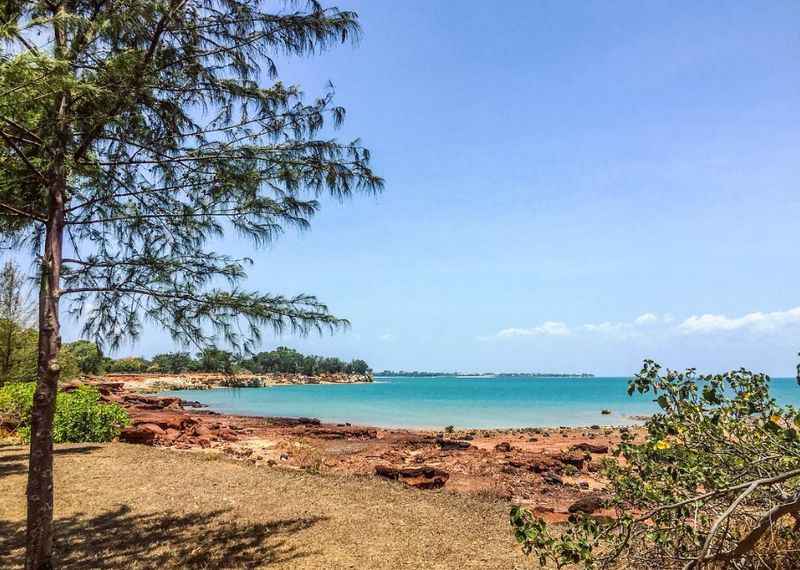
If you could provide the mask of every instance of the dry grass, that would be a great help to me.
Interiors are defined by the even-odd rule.
[[[240,568],[377,569],[512,569],[526,567],[509,531],[507,505],[443,492],[419,492],[376,479],[312,474],[251,465],[222,458],[209,461],[209,456],[121,444],[94,446],[58,446],[56,464],[57,552],[61,568]],[[24,496],[27,449],[20,447],[0,447],[0,568],[19,568],[24,534]]]

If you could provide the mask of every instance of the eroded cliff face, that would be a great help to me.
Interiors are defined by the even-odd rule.
[[[325,373],[317,375],[310,375],[287,373],[244,374],[229,375],[218,373],[191,373],[175,374],[145,373],[143,374],[110,374],[105,377],[106,381],[122,383],[127,390],[143,393],[151,393],[170,390],[199,389],[210,389],[220,387],[258,387],[295,384],[317,384],[332,383],[341,384],[364,383],[373,382],[372,374]]]

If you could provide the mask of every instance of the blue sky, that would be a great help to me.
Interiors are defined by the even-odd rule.
[[[386,2],[342,0],[339,7],[358,11],[365,34],[358,47],[345,46],[308,60],[284,60],[280,69],[283,81],[300,83],[310,97],[320,93],[329,79],[336,85],[337,103],[349,109],[341,139],[362,138],[387,184],[383,196],[326,203],[309,233],[289,233],[269,248],[257,251],[234,238],[217,245],[220,251],[256,258],[248,284],[264,291],[315,294],[354,324],[349,332],[307,339],[266,337],[265,349],[280,343],[321,354],[366,358],[375,368],[582,371],[619,375],[635,372],[644,357],[655,357],[671,367],[694,366],[705,371],[746,365],[778,375],[792,375],[800,342],[798,239],[800,139],[800,5],[796,2],[651,2]],[[149,327],[139,341],[119,352],[152,354],[173,347],[164,333]],[[64,337],[74,339],[77,327],[71,323]]]

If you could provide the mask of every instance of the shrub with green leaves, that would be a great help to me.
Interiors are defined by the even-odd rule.
[[[800,411],[791,406],[779,406],[769,394],[769,376],[742,369],[717,375],[699,376],[694,370],[661,372],[660,365],[648,360],[630,383],[628,392],[651,393],[662,410],[647,421],[645,442],[635,442],[630,435],[615,452],[616,459],[606,459],[604,472],[609,481],[609,507],[617,512],[610,521],[576,515],[566,527],[554,529],[524,509],[514,508],[510,522],[525,552],[536,556],[541,565],[551,564],[557,567],[660,569],[762,568],[774,570],[800,567]]]
[[[53,431],[55,443],[104,442],[114,439],[130,421],[127,412],[119,405],[101,402],[99,392],[94,387],[82,386],[70,392],[60,392],[57,397]],[[8,384],[0,388],[0,423],[15,429],[23,441],[28,441],[30,436],[30,418],[35,388],[34,382]]]
[[[30,413],[32,408],[35,386],[35,382],[13,382],[0,387],[0,425],[13,429],[23,428],[30,422]]]

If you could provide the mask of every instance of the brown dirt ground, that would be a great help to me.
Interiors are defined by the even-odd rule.
[[[56,451],[56,549],[60,568],[206,568],[347,569],[518,569],[530,567],[513,541],[508,522],[509,503],[439,491],[419,491],[379,479],[340,474],[314,474],[227,459],[221,452],[187,452],[118,443],[103,445],[59,445]],[[20,568],[24,538],[24,499],[27,451],[26,447],[0,447],[0,568]]]

